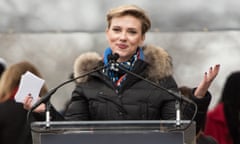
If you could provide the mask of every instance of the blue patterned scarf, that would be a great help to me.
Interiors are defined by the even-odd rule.
[[[126,75],[124,71],[117,69],[111,69],[108,67],[103,71],[104,73],[104,74],[108,76],[118,88],[121,87],[122,82],[126,79]],[[142,48],[138,48],[136,52],[128,61],[124,62],[122,62],[120,63],[122,67],[126,68],[127,70],[131,71],[135,63],[138,59],[142,59],[143,61],[144,57],[144,56]],[[109,48],[107,48],[104,53],[104,64],[107,65],[108,63],[108,55],[111,54],[112,54],[112,50]]]

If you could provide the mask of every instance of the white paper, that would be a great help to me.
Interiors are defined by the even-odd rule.
[[[17,102],[23,103],[24,100],[27,95],[31,94],[31,95],[33,98],[33,103],[31,104],[34,104],[38,99],[40,91],[45,81],[32,73],[28,71],[26,73],[22,75],[19,87],[17,92],[15,96],[16,103]]]

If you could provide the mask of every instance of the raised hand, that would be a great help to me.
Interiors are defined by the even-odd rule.
[[[203,98],[206,94],[212,82],[216,77],[220,69],[220,64],[216,64],[214,67],[210,67],[208,72],[205,72],[203,80],[200,82],[197,88],[194,93],[194,97],[195,96],[199,98]]]

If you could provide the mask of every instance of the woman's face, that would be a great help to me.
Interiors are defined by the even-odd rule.
[[[119,57],[118,61],[121,62],[123,62],[129,60],[136,51],[136,50],[143,42],[145,38],[143,34],[142,33],[142,25],[140,20],[132,16],[128,15],[120,17],[116,17],[111,20],[111,24],[107,30],[106,29],[106,33],[107,39],[113,53],[118,53],[120,57]]]

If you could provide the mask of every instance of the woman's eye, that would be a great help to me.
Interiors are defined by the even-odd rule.
[[[112,30],[116,32],[122,31],[118,28],[113,28]]]
[[[129,31],[129,33],[134,34],[138,33],[135,31]]]

